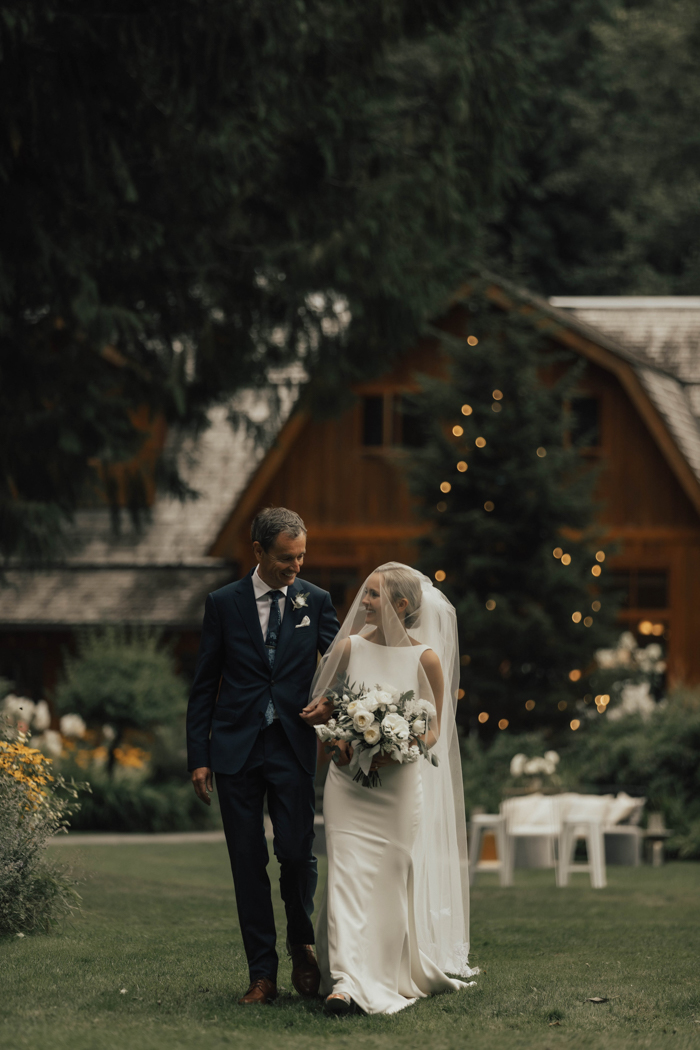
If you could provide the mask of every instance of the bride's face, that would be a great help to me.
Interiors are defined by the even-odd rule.
[[[362,605],[365,611],[366,623],[376,626],[381,626],[381,577],[376,572],[369,577],[366,585],[362,601]]]

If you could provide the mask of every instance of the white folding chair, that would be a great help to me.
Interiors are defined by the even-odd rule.
[[[558,874],[557,884],[561,887],[568,886],[569,876],[573,873],[589,873],[592,888],[604,888],[606,884],[606,874],[603,829],[605,825],[613,796],[573,795],[562,796],[562,817],[559,841]],[[587,859],[585,863],[575,862],[574,855],[577,842],[582,839],[586,842]]]
[[[474,884],[477,873],[481,871],[497,871],[499,875],[499,881],[501,886],[508,885],[505,881],[506,875],[505,858],[507,849],[505,833],[505,823],[503,817],[499,814],[472,813],[469,831],[469,877],[470,885]],[[496,839],[497,861],[481,861],[481,855],[484,837],[487,832],[493,833]]]
[[[547,866],[555,868],[555,859],[554,846],[558,839],[560,830],[560,822],[558,796],[546,796],[539,793],[511,798],[501,803],[500,811],[505,823],[505,858],[503,886],[513,885],[516,841],[522,839],[544,838],[547,842],[548,858]]]
[[[606,864],[625,864],[638,867],[642,861],[643,843],[645,835],[644,830],[641,826],[641,819],[646,800],[642,797],[632,797],[621,791],[612,802],[606,817],[606,823],[603,829]]]

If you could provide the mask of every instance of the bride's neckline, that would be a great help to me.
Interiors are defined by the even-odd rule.
[[[408,646],[389,646],[385,644],[375,642],[359,634],[351,636],[360,640],[377,648],[380,648],[398,650],[408,649]],[[411,648],[428,648],[425,643],[421,643],[411,638]]]

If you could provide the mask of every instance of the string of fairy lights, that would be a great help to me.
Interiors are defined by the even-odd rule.
[[[574,610],[571,615],[571,619],[574,624],[582,624],[584,628],[591,628],[595,622],[593,616],[580,610]],[[605,552],[599,549],[595,554],[595,562],[589,570],[596,581],[602,574],[602,566],[606,557]],[[587,703],[593,699],[599,713],[604,714],[610,701],[609,694],[601,694],[594,697],[588,695],[584,698]],[[565,568],[573,563],[572,555],[557,545],[552,552],[554,558]],[[493,389],[491,411],[498,415],[502,410],[504,395],[500,389]],[[448,495],[452,490],[452,483],[448,480],[439,482],[439,490],[442,495]],[[458,439],[464,436],[464,427],[457,422],[451,429],[452,436]],[[465,459],[460,459],[456,464],[456,469],[459,474],[467,472],[469,464]],[[437,583],[442,583],[448,578],[444,569],[438,569],[433,573]],[[472,405],[466,403],[461,406],[461,414],[466,417],[472,416],[474,410]],[[572,669],[568,676],[571,682],[579,681],[583,673],[578,669]],[[482,435],[476,437],[474,444],[477,449],[484,449],[488,442]],[[492,613],[497,607],[496,599],[490,598],[485,601],[485,609]],[[442,498],[435,506],[439,514],[448,510],[448,503]],[[483,711],[478,714],[478,722],[483,725],[490,719],[490,712]],[[535,449],[535,455],[541,459],[547,457],[547,450],[543,445]],[[495,510],[494,500],[486,500],[483,506],[485,512],[490,513]],[[591,612],[596,613],[601,609],[601,601],[596,598],[591,602]],[[535,710],[536,702],[532,698],[525,702],[525,709],[529,712]],[[571,731],[579,730],[581,723],[579,719],[572,719],[569,724]],[[497,724],[500,731],[509,727],[509,719],[501,718]],[[478,345],[478,337],[468,335],[467,342],[470,346]],[[562,700],[557,704],[559,711],[564,711],[569,703]],[[464,667],[470,663],[470,657],[466,654],[461,657],[461,662]],[[462,699],[465,694],[461,687],[458,691],[458,699]]]

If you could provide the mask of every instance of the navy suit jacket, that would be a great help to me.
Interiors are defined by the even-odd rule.
[[[298,716],[308,702],[310,686],[316,669],[318,652],[325,653],[339,629],[339,623],[328,592],[298,578],[288,588],[274,665],[270,667],[259,619],[251,572],[248,576],[209,594],[206,601],[199,655],[187,713],[188,770],[209,766],[215,773],[235,774],[242,768],[263,725],[265,712],[271,698],[293,750],[305,770],[313,774],[316,766],[316,733]],[[306,606],[295,610],[292,599],[301,594],[308,594]],[[305,617],[310,621],[308,626],[300,626]]]

